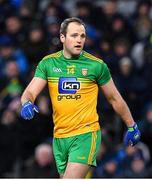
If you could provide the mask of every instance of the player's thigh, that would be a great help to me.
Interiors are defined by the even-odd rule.
[[[68,159],[68,155],[66,147],[65,148],[66,142],[64,138],[60,139],[61,138],[54,138],[53,141],[53,152],[56,163],[57,168],[58,172],[60,175],[62,177],[65,171],[67,165]]]
[[[100,131],[91,132],[76,136],[76,140],[75,141],[72,145],[69,150],[69,155],[68,162],[72,162],[84,164],[94,166],[96,166],[96,157],[100,147],[101,141],[101,131],[99,130]]]
[[[73,162],[68,162],[66,170],[63,176],[63,178],[76,178],[74,179],[81,178],[85,178],[90,168],[90,166],[86,164],[77,163]]]

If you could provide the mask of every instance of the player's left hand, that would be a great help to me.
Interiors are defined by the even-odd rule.
[[[139,129],[138,128],[137,124],[135,122],[134,126],[130,127],[128,127],[128,129],[124,137],[124,143],[126,146],[130,146],[129,145],[133,146],[139,142],[141,137],[141,134]]]

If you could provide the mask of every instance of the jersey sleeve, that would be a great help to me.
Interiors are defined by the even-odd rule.
[[[98,74],[97,81],[98,85],[102,86],[103,85],[107,83],[111,78],[111,75],[108,67],[106,63],[103,62],[103,64],[102,62],[100,66],[98,66]]]
[[[42,59],[39,63],[36,69],[34,77],[39,77],[45,80],[47,80],[47,74],[46,69],[45,60]]]

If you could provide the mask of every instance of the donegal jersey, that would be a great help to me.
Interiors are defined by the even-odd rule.
[[[85,133],[95,131],[100,129],[96,107],[97,106],[98,86],[101,86],[105,84],[110,80],[111,76],[107,66],[101,59],[99,59],[84,51],[81,54],[78,58],[74,58],[68,59],[63,56],[63,51],[59,51],[59,52],[46,56],[40,61],[38,65],[34,76],[47,80],[48,84],[49,91],[52,103],[53,110],[54,132],[54,137],[61,138],[68,137]]]

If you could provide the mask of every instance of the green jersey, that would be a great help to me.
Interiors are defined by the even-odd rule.
[[[41,78],[47,81],[53,109],[54,133],[54,137],[60,138],[73,136],[85,133],[99,130],[100,128],[98,120],[98,115],[96,110],[97,102],[98,90],[98,86],[101,86],[107,83],[111,78],[109,70],[106,64],[100,59],[82,50],[80,57],[68,59],[63,56],[63,51],[59,51],[59,52],[46,56],[40,61],[38,65],[35,73],[35,77]]]

